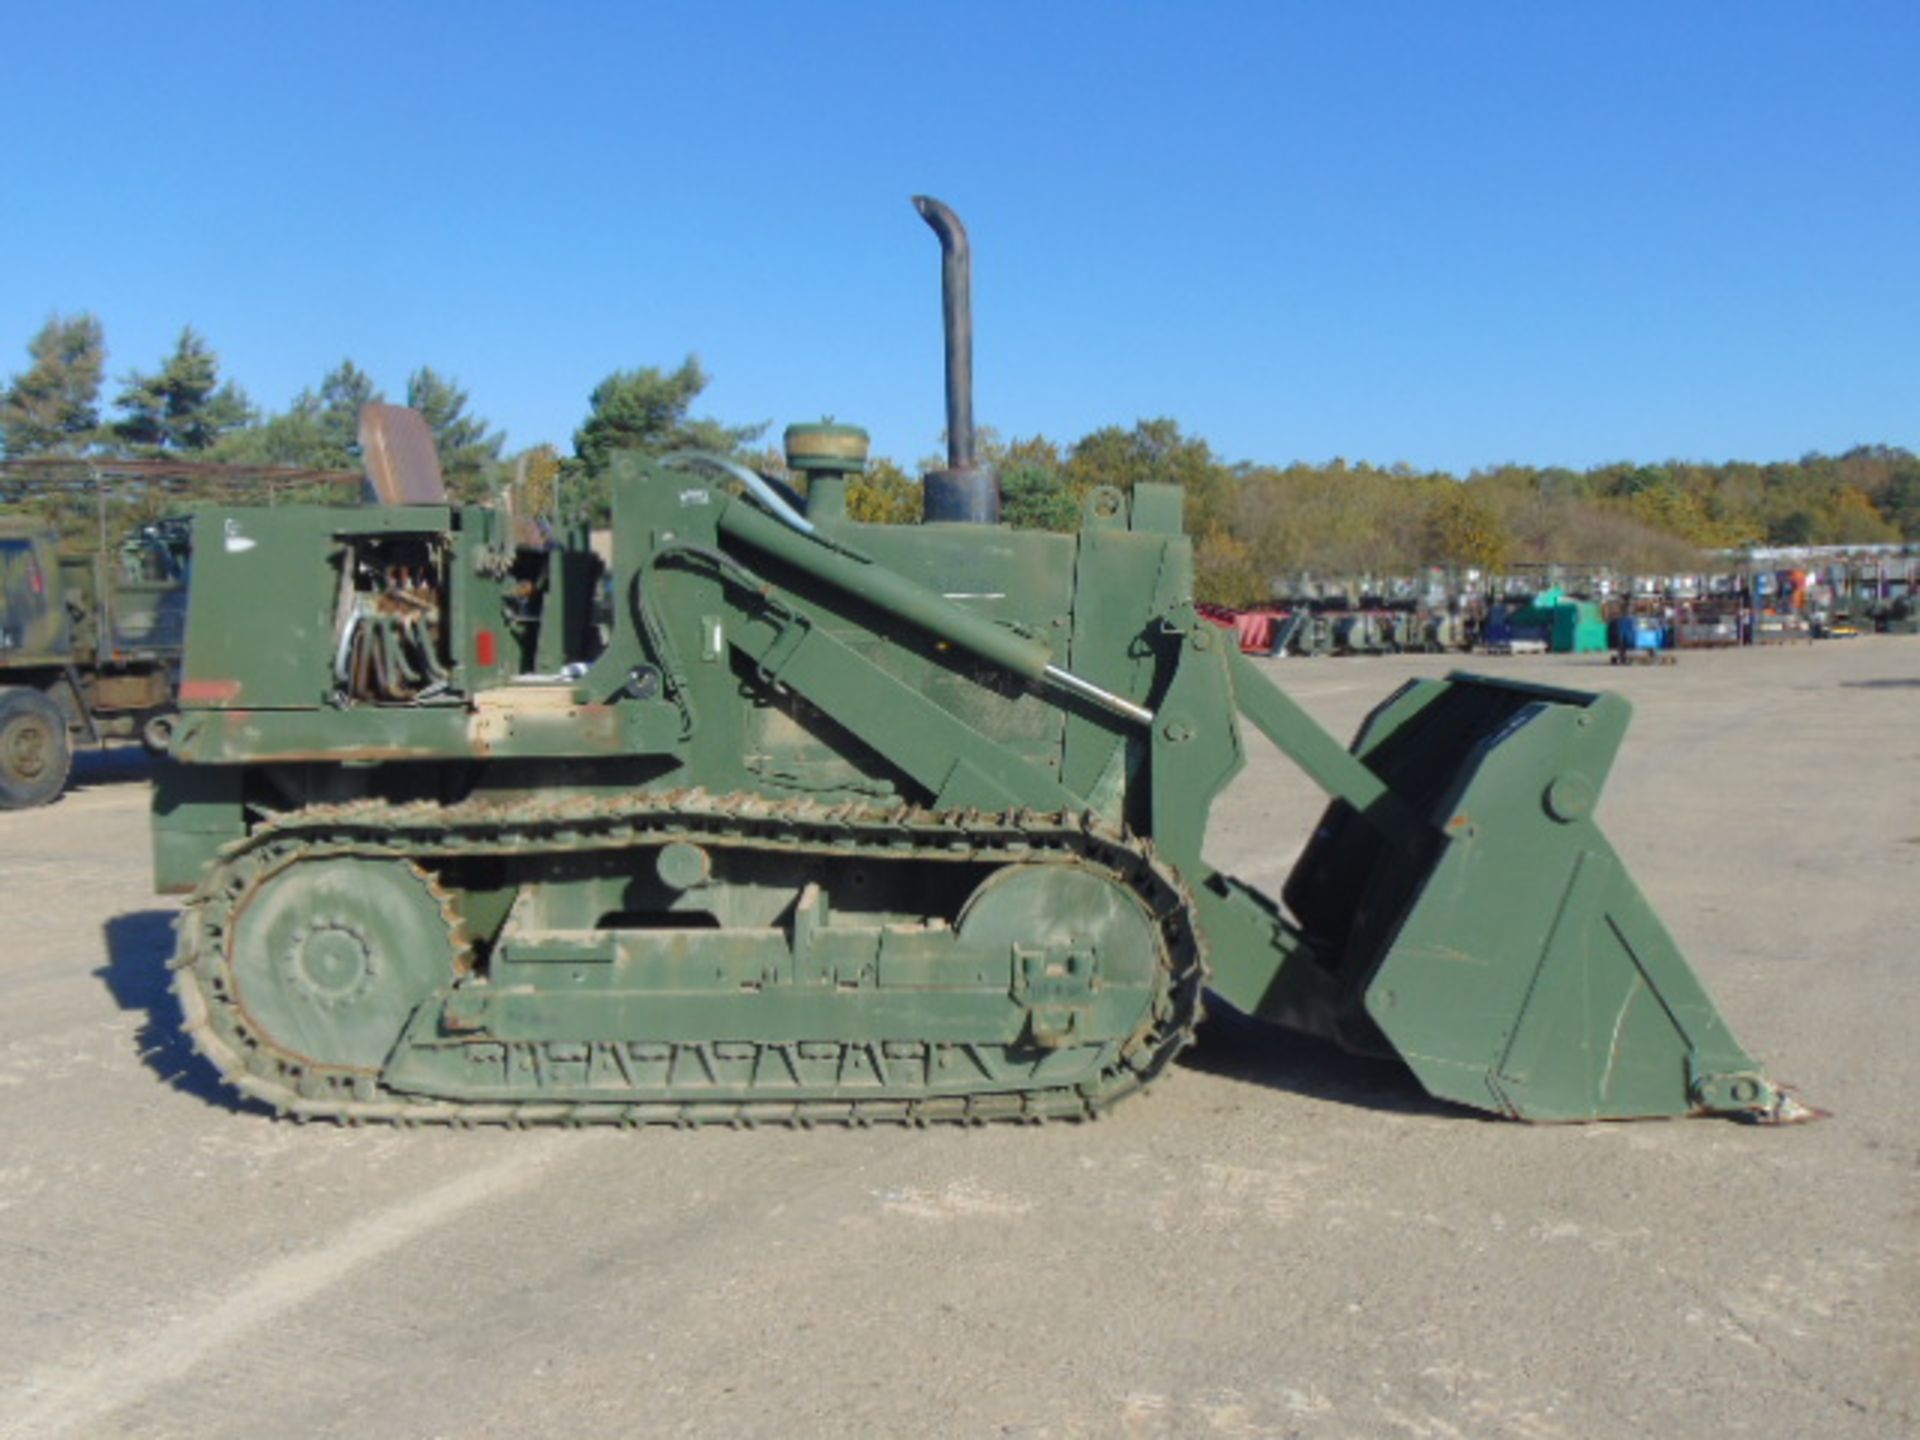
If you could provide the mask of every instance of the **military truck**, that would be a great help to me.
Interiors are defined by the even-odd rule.
[[[145,524],[115,547],[63,545],[54,527],[39,519],[0,517],[0,810],[48,804],[60,795],[68,779],[75,745],[135,737],[156,753],[164,751],[173,721],[176,685],[185,626],[190,530],[184,517]]]

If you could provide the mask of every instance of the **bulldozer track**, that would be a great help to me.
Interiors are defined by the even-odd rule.
[[[838,1126],[1018,1123],[1091,1118],[1150,1084],[1195,1037],[1207,972],[1202,940],[1184,881],[1145,841],[1117,832],[1087,813],[944,811],[715,794],[695,789],[645,796],[409,803],[362,801],[310,808],[272,819],[223,849],[182,911],[172,968],[186,1030],[196,1048],[234,1089],[286,1116],[354,1124],[481,1126]],[[677,841],[824,856],[1002,864],[1074,863],[1095,868],[1139,896],[1156,922],[1167,956],[1166,991],[1142,1032],[1093,1082],[974,1093],[930,1091],[905,1098],[473,1101],[427,1098],[385,1088],[374,1075],[355,1075],[314,1093],[311,1063],[280,1051],[238,1005],[224,940],[239,910],[263,881],[298,860],[341,856],[396,859],[411,866],[447,919],[457,971],[469,964],[470,949],[451,896],[434,878],[436,864],[480,857],[603,853]]]

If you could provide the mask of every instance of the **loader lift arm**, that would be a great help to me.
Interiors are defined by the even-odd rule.
[[[1592,818],[1630,712],[1623,698],[1465,676],[1412,682],[1375,709],[1347,749],[1181,600],[1165,609],[1143,638],[1159,657],[1150,691],[1104,706],[1112,722],[1147,732],[1153,844],[1188,877],[1205,927],[1214,992],[1238,1009],[1368,1054],[1400,1057],[1433,1096],[1516,1118],[1546,1122],[1721,1112],[1774,1120],[1805,1114],[1736,1042],[1713,1002]],[[781,619],[737,626],[732,642],[771,680],[829,706],[837,693],[890,693],[890,703],[841,717],[944,806],[1085,804],[807,623],[796,597],[781,596]],[[1045,647],[997,626],[824,538],[793,529],[737,498],[718,507],[716,532],[955,644],[1036,686],[1084,696],[1086,687],[1063,686]],[[1211,802],[1245,763],[1236,717],[1245,717],[1331,798],[1284,891],[1285,906],[1210,866],[1203,853]]]

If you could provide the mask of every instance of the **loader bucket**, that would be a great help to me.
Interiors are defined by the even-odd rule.
[[[1370,821],[1343,800],[1332,803],[1286,886],[1285,899],[1310,943],[1295,965],[1314,968],[1311,984],[1276,987],[1274,1015],[1332,1035],[1353,1049],[1401,1056],[1433,1096],[1528,1120],[1565,1121],[1724,1112],[1790,1119],[1801,1108],[1771,1085],[1731,1034],[1710,997],[1592,818],[1631,709],[1623,699],[1456,675],[1408,684],[1370,714],[1352,750],[1400,802],[1398,828]]]

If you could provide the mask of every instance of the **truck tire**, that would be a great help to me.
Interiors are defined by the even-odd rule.
[[[66,717],[52,700],[38,690],[19,687],[0,688],[0,809],[20,809],[50,803],[62,792],[72,766]]]

